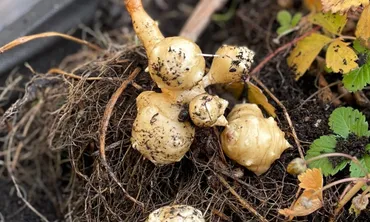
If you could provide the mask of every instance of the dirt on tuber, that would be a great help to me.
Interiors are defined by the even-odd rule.
[[[291,146],[284,137],[284,133],[280,129],[275,121],[272,117],[264,118],[261,110],[254,104],[241,104],[235,106],[228,117],[229,125],[227,125],[221,136],[221,142],[223,150],[228,157],[234,160],[256,174],[256,175],[260,175],[266,172],[274,161],[279,158],[283,151]]]
[[[203,216],[202,217],[202,212],[195,208],[191,206],[185,205],[173,205],[171,206],[165,206],[160,208],[156,210],[151,213],[146,221],[147,222],[205,222],[205,220]]]

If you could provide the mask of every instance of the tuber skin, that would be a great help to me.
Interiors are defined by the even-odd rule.
[[[148,55],[151,52],[154,46],[164,39],[164,37],[158,27],[158,25],[146,12],[143,7],[141,0],[124,0],[125,5],[132,19],[133,26],[136,34],[143,44]]]
[[[190,117],[195,125],[202,127],[225,126],[229,123],[228,122],[223,114],[228,105],[228,101],[222,99],[217,96],[213,96],[206,93],[197,96],[191,101],[189,105],[189,109]]]
[[[275,121],[272,117],[265,118],[256,104],[239,104],[234,107],[228,117],[229,125],[227,125],[221,135],[221,142],[223,150],[229,158],[244,166],[257,175],[260,175],[266,172],[274,161],[279,158],[283,151],[291,146],[284,137],[284,133],[280,129]]]
[[[173,103],[173,102],[166,94],[153,92],[154,91],[144,91],[137,98],[137,107],[138,113],[133,125],[131,142],[134,148],[138,150],[143,156],[155,164],[159,165],[168,164],[180,161],[187,151],[189,150],[195,135],[195,128],[188,122],[181,122],[178,120],[178,116],[181,110],[181,106]]]
[[[202,79],[204,75],[205,65],[205,60],[201,55],[202,53],[199,47],[193,42],[187,39],[180,37],[170,37],[164,39],[154,46],[153,50],[148,54],[149,72],[152,78],[157,84],[159,88],[171,90],[187,90],[192,88],[198,84]]]
[[[124,0],[126,7],[130,14],[135,32],[143,44],[148,57],[149,71],[152,78],[157,84],[159,88],[163,88],[171,90],[183,90],[192,88],[204,77],[205,64],[205,60],[199,47],[192,41],[182,37],[173,37],[165,38],[160,31],[157,24],[145,11],[140,0]]]
[[[185,205],[174,205],[170,206],[165,206],[160,208],[156,210],[151,213],[146,221],[147,222],[205,222],[205,220],[202,214],[202,212],[195,208],[191,206]]]
[[[255,53],[251,50],[246,47],[239,47],[235,46],[223,45],[217,50],[216,54],[209,71],[203,79],[204,86],[219,83],[226,83],[239,82],[246,78],[252,64]]]

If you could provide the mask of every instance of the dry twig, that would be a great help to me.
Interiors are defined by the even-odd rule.
[[[314,28],[311,31],[307,32],[301,36],[292,40],[292,41],[282,46],[277,49],[272,53],[267,56],[251,71],[250,74],[252,76],[259,72],[269,61],[282,51],[292,46],[298,42],[299,41],[315,32],[321,28],[318,26]]]
[[[179,36],[182,36],[191,39],[192,41],[196,41],[201,33],[202,33],[207,26],[210,21],[211,17],[215,11],[221,8],[227,1],[225,0],[201,0],[197,5],[192,14],[185,24],[181,31],[180,32]]]
[[[111,115],[113,111],[115,105],[119,97],[123,92],[131,81],[133,81],[140,72],[141,70],[138,66],[129,76],[126,80],[122,82],[121,86],[117,89],[111,97],[105,109],[104,115],[103,115],[99,129],[99,138],[100,146],[99,146],[101,161],[102,165],[105,167],[109,174],[122,190],[127,198],[134,202],[135,203],[143,207],[144,205],[133,197],[127,193],[127,192],[123,186],[118,180],[114,173],[111,169],[107,162],[107,160],[105,152],[105,143],[106,133]]]
[[[47,73],[49,74],[54,73],[58,74],[72,78],[80,80],[92,81],[99,80],[120,80],[120,78],[106,77],[82,77],[73,73],[69,73],[57,68],[51,68]]]
[[[87,46],[95,50],[99,51],[103,51],[103,49],[98,46],[87,41],[68,35],[62,33],[54,32],[46,32],[44,33],[43,33],[32,35],[22,37],[18,38],[7,44],[1,47],[0,48],[0,54],[1,54],[8,50],[17,46],[33,40],[48,37],[54,37],[56,36],[64,38]]]
[[[304,157],[303,150],[301,146],[294,127],[291,120],[286,108],[285,107],[273,94],[255,75],[257,73],[273,58],[279,53],[284,50],[290,47],[302,39],[310,35],[319,29],[321,27],[315,27],[310,31],[299,37],[294,39],[290,42],[280,47],[263,59],[250,73],[251,78],[260,86],[262,87],[265,92],[269,94],[269,95],[280,107],[282,109],[290,128],[292,132],[292,135],[294,139],[298,149],[301,158],[304,159]]]
[[[217,174],[216,175],[217,177],[222,184],[235,196],[242,206],[254,215],[261,221],[263,222],[267,222],[267,219],[265,218],[260,214],[245,200],[231,187],[223,177]]]

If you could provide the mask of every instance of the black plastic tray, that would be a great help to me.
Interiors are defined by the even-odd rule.
[[[15,39],[22,36],[44,32],[52,31],[64,33],[74,28],[79,24],[86,23],[92,18],[97,7],[98,0],[0,0],[0,47]],[[10,50],[0,55],[0,76],[16,65],[23,62],[50,46],[58,40],[57,36],[52,38],[46,38],[33,41],[27,43]]]

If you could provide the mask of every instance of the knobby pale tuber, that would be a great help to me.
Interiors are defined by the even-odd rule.
[[[223,150],[228,157],[252,171],[257,175],[260,175],[266,172],[274,161],[279,158],[283,151],[291,146],[284,137],[284,133],[280,130],[275,121],[272,117],[268,118],[264,118],[263,114],[256,104],[241,104],[235,106],[228,117],[229,124],[221,134],[221,142]]]
[[[189,110],[190,116],[194,124],[198,126],[204,127],[221,126],[226,126],[228,123],[224,115],[225,110],[229,104],[226,100],[222,99],[217,96],[212,96],[206,93],[197,96],[190,102],[189,106]]]
[[[132,141],[133,147],[139,151],[145,157],[156,164],[168,164],[182,160],[181,159],[189,149],[195,134],[195,128],[188,122],[179,122],[178,117],[181,110],[181,106],[177,104],[172,103],[172,101],[166,94],[153,92],[154,91],[144,91],[137,98],[137,107],[138,113],[133,125],[132,132]]]
[[[146,221],[147,222],[205,222],[205,220],[203,216],[202,217],[202,212],[195,208],[187,205],[175,205],[171,206],[165,206],[160,208],[156,210],[151,213]]]
[[[202,53],[199,47],[193,42],[181,37],[171,37],[164,39],[154,46],[153,50],[148,54],[149,72],[154,81],[156,82],[159,88],[165,88],[171,90],[182,90],[191,89],[201,81],[203,77],[205,68],[205,60],[201,55]]]
[[[223,45],[217,50],[216,54],[209,71],[203,79],[203,84],[206,86],[213,84],[220,83],[225,83],[240,82],[249,72],[251,66],[253,62],[254,52],[246,47],[242,47]]]

